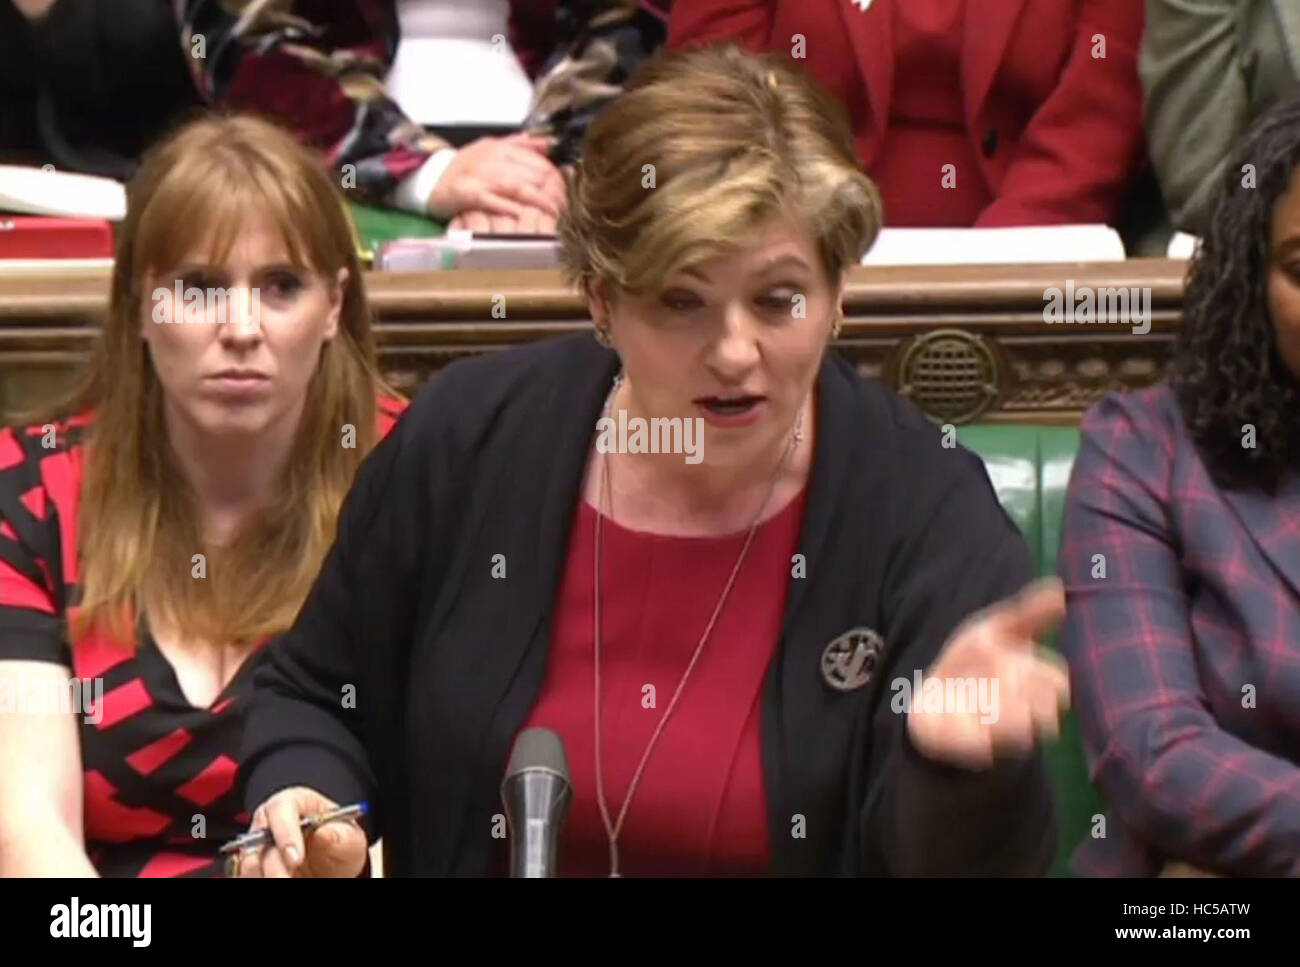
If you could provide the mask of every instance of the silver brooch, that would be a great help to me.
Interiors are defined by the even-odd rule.
[[[823,651],[821,662],[822,677],[830,687],[838,691],[851,691],[862,687],[868,683],[884,648],[884,640],[876,630],[860,626],[835,637]]]

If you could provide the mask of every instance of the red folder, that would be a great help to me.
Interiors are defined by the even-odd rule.
[[[68,259],[111,258],[113,254],[113,237],[111,225],[107,220],[19,216],[0,213],[0,259]]]

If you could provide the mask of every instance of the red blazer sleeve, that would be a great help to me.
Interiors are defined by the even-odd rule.
[[[670,49],[734,40],[756,52],[766,49],[772,26],[774,4],[768,0],[678,0],[671,8],[666,46]]]
[[[977,227],[1112,221],[1120,198],[1143,158],[1142,91],[1136,64],[1144,19],[1143,4],[1134,0],[1084,0],[1078,18],[1074,51],[1055,89],[1039,108],[1022,134],[1017,158],[1006,171],[995,200],[979,215]],[[1105,38],[1105,59],[1092,57],[1096,34]]]

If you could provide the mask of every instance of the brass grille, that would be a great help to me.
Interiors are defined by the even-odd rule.
[[[997,398],[998,369],[995,357],[980,338],[962,330],[942,329],[918,336],[904,350],[899,369],[898,392],[911,398],[932,420],[942,423],[963,423],[975,420],[987,410]]]

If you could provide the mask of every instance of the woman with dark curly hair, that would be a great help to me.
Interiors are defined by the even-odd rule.
[[[1250,132],[1217,186],[1207,233],[1189,272],[1183,328],[1170,381],[1137,393],[1108,395],[1084,417],[1082,447],[1071,480],[1060,564],[1070,608],[1063,637],[1092,777],[1109,801],[1112,813],[1074,857],[1079,872],[1131,875],[1185,868],[1228,874],[1294,874],[1300,870],[1300,317],[1300,112],[1300,101],[1268,113]]]

